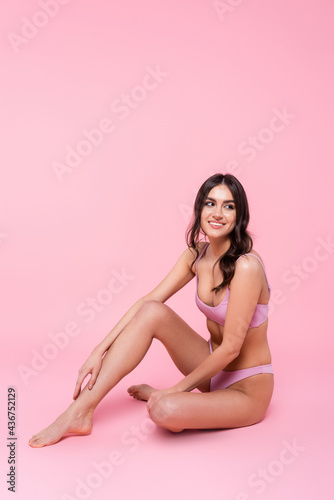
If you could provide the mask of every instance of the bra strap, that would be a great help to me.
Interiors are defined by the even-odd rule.
[[[249,255],[255,257],[260,263],[263,269],[266,279],[268,286],[270,289],[269,281],[268,283],[268,278],[266,273],[265,268],[260,258],[256,256],[257,255],[250,253],[246,253],[248,254],[244,254],[240,256],[237,260],[238,260],[245,255]]]

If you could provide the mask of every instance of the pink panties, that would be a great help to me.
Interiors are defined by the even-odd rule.
[[[210,387],[210,391],[225,389],[231,385],[239,381],[254,375],[265,373],[269,373],[273,374],[273,369],[271,363],[266,365],[261,365],[239,370],[231,371],[221,371],[211,379]],[[209,341],[210,352],[212,352],[211,342]]]

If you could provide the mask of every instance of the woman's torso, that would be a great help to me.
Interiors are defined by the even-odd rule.
[[[217,264],[212,275],[212,271],[214,262],[208,259],[206,253],[206,243],[201,242],[198,247],[200,255],[203,251],[203,255],[194,263],[193,270],[195,273],[197,268],[198,287],[196,291],[199,301],[205,305],[209,305],[212,310],[219,309],[220,304],[228,303],[228,290],[226,286],[216,294],[211,289],[222,282],[223,276]],[[239,355],[228,365],[223,369],[230,370],[236,370],[264,364],[271,364],[271,357],[267,337],[267,332],[268,320],[267,319],[257,326],[249,328]],[[224,326],[216,321],[208,318],[207,325],[211,338],[212,349],[215,350],[222,343],[224,336]],[[264,270],[263,272],[262,283],[258,304],[268,304],[270,295],[270,291]],[[253,250],[251,253],[259,259],[261,257]],[[211,314],[211,318],[215,316]]]

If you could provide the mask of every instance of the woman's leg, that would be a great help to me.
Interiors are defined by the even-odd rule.
[[[179,432],[185,429],[217,429],[241,427],[255,424],[263,418],[271,400],[274,382],[272,374],[258,374],[238,382],[225,389],[202,394],[185,392],[172,394],[163,397],[156,401],[149,410],[150,418],[158,425],[175,432]]]
[[[120,380],[137,366],[146,354],[154,337],[163,343],[178,369],[185,375],[194,370],[209,354],[208,343],[182,320],[174,311],[164,304],[156,301],[147,301],[113,343],[104,357],[101,370],[93,389],[89,390],[87,385],[78,397],[56,421],[47,428],[31,438],[29,444],[33,447],[40,447],[56,443],[63,436],[68,433],[83,434],[90,433],[92,426],[93,412],[98,404],[104,397]],[[209,383],[202,385],[201,390],[209,390]]]

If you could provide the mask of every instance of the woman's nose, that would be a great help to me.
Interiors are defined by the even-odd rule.
[[[217,218],[222,218],[222,209],[220,207],[216,206],[214,207],[213,216]]]

